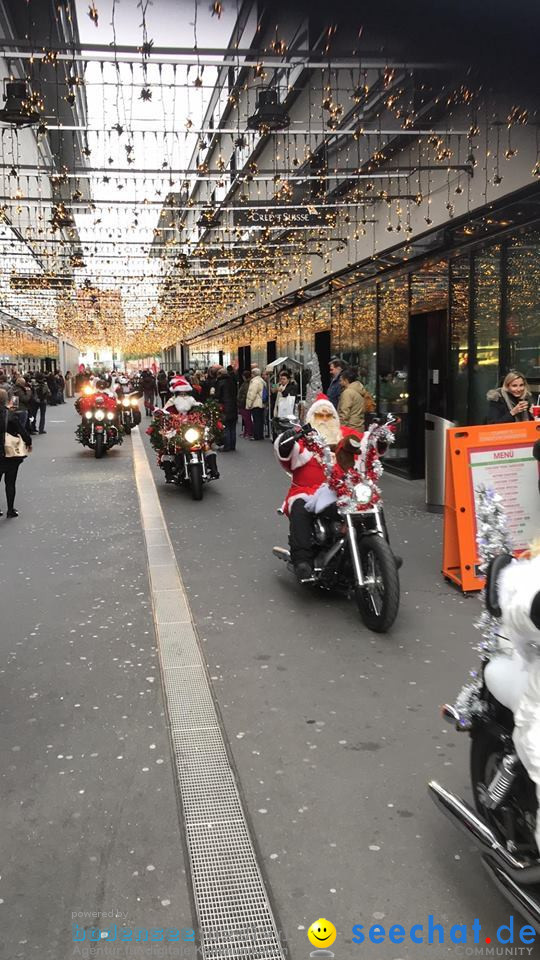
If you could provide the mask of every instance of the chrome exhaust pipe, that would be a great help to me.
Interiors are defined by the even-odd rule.
[[[290,562],[290,552],[288,549],[275,546],[272,551],[273,555],[285,562]]]
[[[494,862],[482,856],[482,862],[492,880],[501,892],[533,927],[540,934],[540,903],[525,890],[524,890],[506,873]]]
[[[513,856],[501,843],[490,828],[464,800],[447,790],[435,781],[431,781],[427,786],[432,799],[448,818],[463,831],[469,839],[479,846],[484,854],[490,861],[494,860],[500,869],[514,882],[524,884],[534,884],[540,882],[540,861],[523,861]]]

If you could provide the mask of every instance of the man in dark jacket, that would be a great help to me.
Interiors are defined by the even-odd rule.
[[[39,425],[39,434],[46,434],[45,421],[47,404],[51,395],[49,387],[43,373],[36,373],[36,386],[35,393],[36,399],[39,405],[38,408],[40,416]]]
[[[329,369],[332,379],[328,388],[327,393],[328,398],[337,410],[342,388],[340,377],[342,372],[345,368],[345,365],[343,361],[337,358],[333,358],[330,362]]]
[[[236,429],[238,414],[237,396],[238,392],[237,385],[235,377],[230,374],[222,367],[220,367],[217,374],[215,398],[221,406],[223,411],[224,433],[224,452],[236,450]]]

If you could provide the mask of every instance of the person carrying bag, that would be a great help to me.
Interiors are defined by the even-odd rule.
[[[32,437],[21,424],[17,414],[7,408],[8,396],[5,390],[0,389],[0,480],[4,477],[7,501],[7,517],[11,518],[19,516],[14,506],[16,491],[16,480],[19,467],[32,448]]]

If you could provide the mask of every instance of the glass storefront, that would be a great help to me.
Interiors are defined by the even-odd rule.
[[[396,440],[388,455],[396,466],[406,467],[408,456],[409,424],[408,420],[409,404],[408,382],[409,370],[409,280],[407,276],[402,276],[379,283],[379,292],[378,316],[379,324],[378,355],[378,407],[382,414],[392,413],[400,422],[396,434]]]
[[[526,231],[508,241],[506,252],[506,309],[504,339],[506,343],[507,365],[522,372],[536,391],[540,386],[540,228]]]
[[[422,474],[424,412],[431,412],[462,425],[483,423],[486,416],[486,391],[497,386],[511,367],[523,372],[535,392],[540,392],[540,226],[529,226],[504,237],[471,241],[467,250],[451,249],[447,255],[415,262],[408,270],[403,263],[392,273],[351,283],[347,278],[335,281],[331,292],[261,321],[260,337],[266,351],[267,340],[276,340],[278,355],[289,355],[307,362],[313,354],[314,344],[325,342],[325,355],[337,354],[358,370],[359,376],[376,398],[380,413],[390,412],[400,418],[400,426],[388,465],[415,477]],[[251,336],[254,345],[259,335],[256,319]],[[234,333],[227,349],[234,349]]]

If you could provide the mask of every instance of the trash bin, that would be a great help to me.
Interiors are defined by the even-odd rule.
[[[443,511],[444,504],[446,441],[446,433],[449,428],[457,425],[453,422],[432,414],[425,413],[425,498],[427,510],[431,512],[439,513]]]

